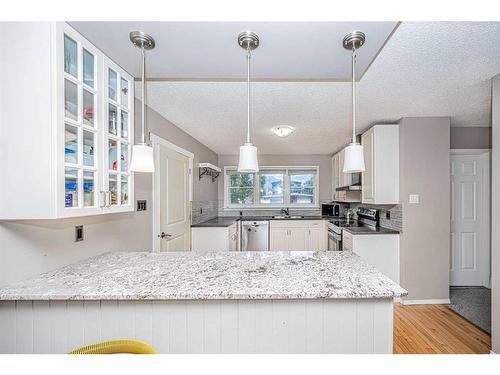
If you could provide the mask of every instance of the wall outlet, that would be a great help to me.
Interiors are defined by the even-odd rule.
[[[146,211],[147,207],[146,200],[137,200],[137,211]]]
[[[390,211],[387,210],[385,213],[385,218],[388,220],[390,220]]]
[[[204,208],[200,207],[200,215],[204,214],[203,213],[203,209]]]
[[[409,194],[409,204],[419,204],[419,194]]]
[[[77,225],[79,226],[75,226],[75,242],[79,242],[84,240],[83,225]]]

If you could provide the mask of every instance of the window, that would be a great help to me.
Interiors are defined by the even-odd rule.
[[[284,190],[285,186],[284,181],[284,173],[279,171],[275,172],[269,171],[264,172],[259,172],[259,180],[260,178],[259,188],[260,204],[284,204]]]
[[[258,208],[281,207],[313,207],[318,206],[318,193],[319,167],[262,167],[258,173],[238,173],[236,167],[225,167],[225,177],[224,181],[225,191],[224,195],[226,208]]]
[[[233,172],[229,174],[229,187],[228,191],[229,195],[229,200],[230,205],[252,205],[254,202],[254,174],[248,173],[243,173]]]
[[[290,204],[313,204],[315,201],[315,174],[307,171],[295,171],[290,173]]]

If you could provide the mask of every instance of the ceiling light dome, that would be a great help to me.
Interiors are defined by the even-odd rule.
[[[277,126],[271,129],[276,136],[281,137],[286,137],[290,135],[290,134],[294,132],[295,128],[290,126]]]

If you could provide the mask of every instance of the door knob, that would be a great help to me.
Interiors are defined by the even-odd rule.
[[[167,234],[164,232],[163,232],[157,237],[159,237],[163,239],[168,239],[172,237],[172,235],[168,234]]]

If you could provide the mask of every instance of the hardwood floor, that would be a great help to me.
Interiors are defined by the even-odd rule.
[[[491,345],[491,337],[486,333],[451,310],[445,305],[402,305],[397,302],[394,306],[394,354],[432,354],[436,353],[447,354],[465,354],[469,353],[482,354],[490,353]]]

